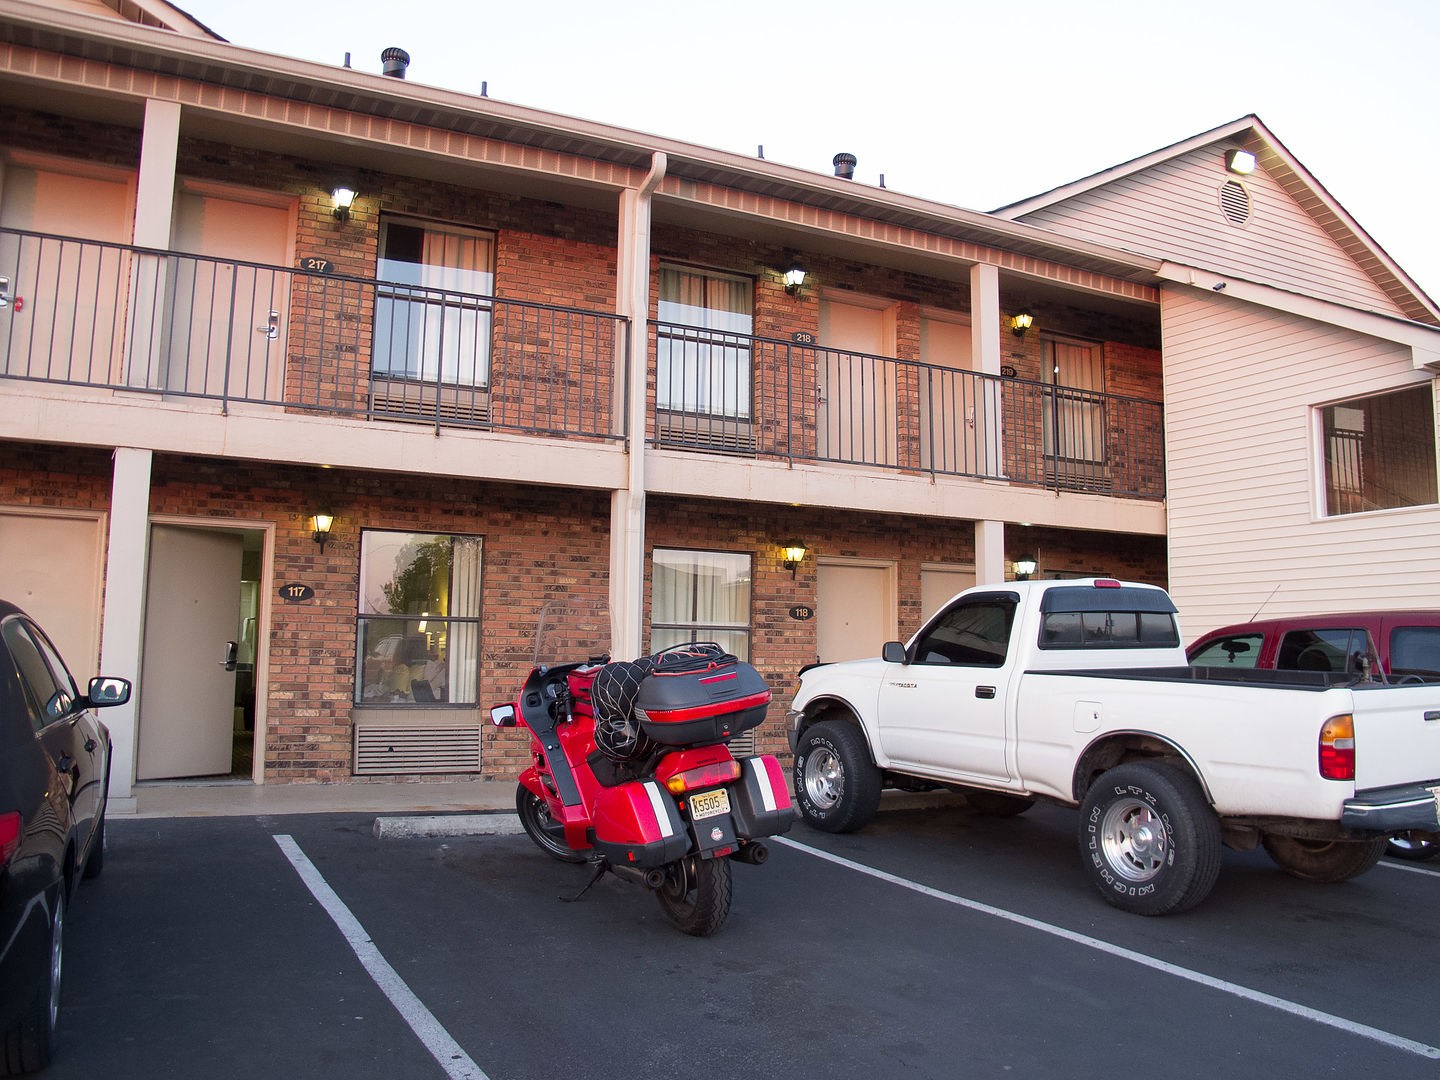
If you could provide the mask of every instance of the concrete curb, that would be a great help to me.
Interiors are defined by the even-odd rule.
[[[372,830],[375,839],[406,839],[410,838],[485,835],[513,835],[523,831],[518,818],[513,812],[487,814],[433,815],[376,818]]]
[[[513,835],[524,831],[514,813],[494,813],[397,816],[376,818],[371,831],[376,839],[407,839],[425,837],[452,837],[486,835]],[[963,796],[953,792],[941,791],[922,793],[888,791],[882,794],[879,812],[936,809],[963,804]]]

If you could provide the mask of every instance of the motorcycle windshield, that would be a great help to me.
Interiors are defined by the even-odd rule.
[[[611,616],[607,597],[570,596],[549,601],[542,607],[537,619],[534,643],[533,666],[546,667],[589,659],[600,663],[609,658],[611,647]]]

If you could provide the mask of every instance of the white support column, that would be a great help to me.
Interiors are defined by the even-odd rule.
[[[180,120],[180,104],[175,102],[163,102],[151,99],[146,102],[137,190],[134,243],[139,246],[165,249],[170,247]]]
[[[994,585],[1005,582],[1005,522],[992,520],[975,521],[975,568],[977,585]]]
[[[651,197],[666,173],[667,159],[663,153],[654,153],[650,171],[637,189],[627,189],[620,194],[617,251],[617,311],[630,320],[628,396],[623,405],[627,419],[629,461],[626,487],[612,492],[611,506],[610,602],[612,613],[612,655],[626,660],[639,656],[643,645],[643,603],[646,506],[645,470],[648,334]]]
[[[999,378],[1002,365],[1002,330],[1000,318],[1000,293],[998,267],[988,264],[977,264],[970,270],[972,347],[978,371]],[[975,521],[975,550],[976,584],[987,585],[1002,583],[1005,579],[1005,522],[993,520]],[[999,478],[1004,475],[1003,440],[1003,413],[998,384],[993,380],[986,380],[984,399],[984,433],[985,473]]]
[[[102,717],[111,733],[114,748],[109,805],[112,812],[135,812],[133,790],[137,744],[137,713],[148,543],[148,512],[152,459],[152,451],[122,447],[115,450],[107,552],[101,648],[101,672],[130,679],[134,688],[129,704],[105,710]]]

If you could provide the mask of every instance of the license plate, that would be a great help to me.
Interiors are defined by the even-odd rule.
[[[713,791],[698,793],[690,796],[690,814],[692,820],[700,820],[731,812],[727,789],[722,788]]]

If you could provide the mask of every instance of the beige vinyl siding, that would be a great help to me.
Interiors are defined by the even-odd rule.
[[[1223,166],[1224,147],[1212,144],[1020,218],[1025,222],[1094,241],[1257,282],[1261,282],[1374,311],[1403,316],[1404,312],[1273,178],[1260,169],[1245,178],[1228,173]],[[1250,194],[1251,215],[1248,224],[1235,226],[1220,213],[1219,190],[1230,179],[1240,180]]]
[[[1178,605],[1187,642],[1217,626],[1251,618],[1260,607],[1268,615],[1383,608],[1440,607],[1440,507],[1414,507],[1325,519],[1318,495],[1323,472],[1315,431],[1313,406],[1426,382],[1413,368],[1409,349],[1338,328],[1192,290],[1172,289],[1162,296],[1162,329],[1165,360],[1169,584]]]

